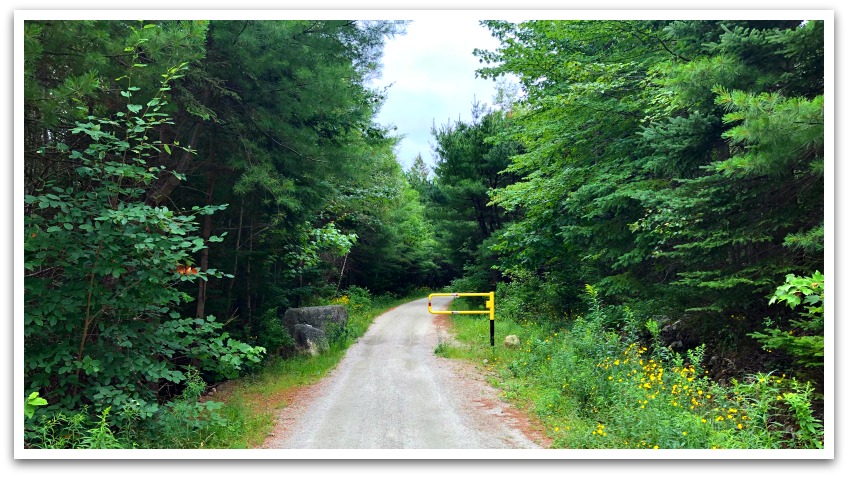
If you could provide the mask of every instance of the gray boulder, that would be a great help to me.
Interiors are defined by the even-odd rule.
[[[347,309],[340,305],[293,308],[287,310],[281,320],[283,326],[291,335],[294,339],[298,349],[316,355],[329,349],[329,338],[333,339],[346,330],[348,319]]]
[[[296,343],[299,348],[314,356],[326,351],[329,349],[328,341],[323,330],[314,327],[308,324],[299,324],[294,325],[294,331],[293,336]]]
[[[294,327],[298,324],[307,324],[322,331],[326,331],[328,323],[333,323],[342,328],[346,328],[348,320],[348,315],[347,310],[344,306],[338,305],[325,306],[293,308],[287,309],[282,319],[282,323],[284,328],[294,335]]]
[[[517,335],[509,335],[504,338],[504,344],[506,347],[513,348],[518,347],[520,344],[520,340]]]

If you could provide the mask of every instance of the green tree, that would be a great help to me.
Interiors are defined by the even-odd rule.
[[[177,310],[190,297],[179,289],[179,283],[223,276],[214,269],[198,271],[192,267],[191,255],[206,246],[196,234],[196,215],[212,214],[224,206],[195,207],[189,212],[144,204],[145,188],[159,176],[171,172],[162,167],[149,167],[147,159],[163,150],[185,150],[176,144],[156,143],[149,140],[155,130],[171,120],[162,110],[170,83],[181,77],[185,66],[168,69],[165,81],[153,98],[137,102],[137,88],[129,85],[124,95],[129,103],[110,120],[89,116],[69,132],[87,137],[86,149],[73,149],[59,141],[44,150],[76,164],[76,179],[71,185],[49,180],[25,197],[24,226],[25,279],[24,346],[25,387],[44,396],[54,409],[71,410],[89,406],[98,413],[110,408],[146,419],[154,415],[168,387],[178,387],[186,381],[186,369],[193,365],[215,375],[234,376],[249,362],[257,362],[263,350],[229,338],[214,318],[200,319],[183,317]]]
[[[727,351],[746,344],[744,332],[754,330],[767,313],[762,299],[789,272],[809,274],[822,267],[823,173],[822,22],[811,21],[532,21],[519,24],[485,22],[502,46],[496,50],[476,52],[489,65],[479,71],[485,78],[516,74],[526,95],[513,109],[512,136],[527,152],[514,156],[507,170],[524,176],[519,182],[493,191],[493,202],[520,217],[504,229],[493,249],[501,254],[508,275],[558,284],[560,307],[579,309],[581,283],[594,283],[603,299],[610,304],[627,303],[643,314],[663,314],[681,321],[693,340],[695,336],[721,336]]]
[[[519,144],[508,139],[494,140],[509,127],[509,122],[504,113],[491,111],[479,104],[475,104],[472,113],[472,121],[467,123],[462,121],[431,129],[436,142],[435,148],[436,160],[434,186],[428,197],[433,217],[444,231],[442,248],[449,252],[445,258],[450,271],[457,275],[466,270],[475,277],[467,286],[484,289],[492,288],[499,279],[498,271],[494,267],[499,261],[497,255],[481,245],[500,230],[509,219],[503,208],[490,202],[489,191],[512,184],[516,179],[516,175],[505,171],[512,155],[519,153]]]
[[[415,158],[409,170],[404,173],[410,185],[417,191],[422,194],[427,193],[429,186],[432,186],[431,170],[424,161],[420,153]]]

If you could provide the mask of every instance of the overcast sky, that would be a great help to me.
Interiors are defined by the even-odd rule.
[[[396,150],[399,162],[407,169],[417,154],[421,154],[427,164],[433,165],[430,130],[435,120],[436,127],[459,119],[470,120],[473,100],[491,105],[495,94],[494,81],[475,78],[475,70],[482,66],[472,52],[474,48],[495,49],[500,45],[478,21],[470,17],[452,16],[450,11],[437,17],[415,19],[408,25],[407,33],[388,40],[384,52],[382,76],[373,83],[380,86],[390,85],[386,102],[376,119],[380,124],[397,126],[396,134],[405,136]]]

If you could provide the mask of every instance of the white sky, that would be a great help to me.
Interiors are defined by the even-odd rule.
[[[500,43],[490,35],[488,29],[479,25],[478,20],[467,16],[455,17],[448,14],[441,18],[433,17],[415,19],[407,26],[407,33],[388,40],[384,52],[382,76],[373,83],[380,86],[390,85],[384,106],[377,117],[378,124],[397,126],[395,134],[404,136],[396,150],[399,162],[407,169],[417,154],[421,154],[427,164],[433,165],[430,130],[434,122],[437,127],[457,119],[470,120],[473,100],[491,105],[495,94],[494,80],[475,79],[475,70],[483,65],[472,53],[474,48],[494,50]]]

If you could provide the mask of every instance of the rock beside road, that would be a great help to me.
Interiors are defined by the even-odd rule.
[[[282,318],[282,325],[293,337],[299,349],[313,355],[326,351],[329,347],[327,335],[328,327],[339,329],[346,329],[348,321],[347,309],[340,305],[293,308],[287,310]]]
[[[293,337],[298,348],[305,351],[311,355],[315,356],[329,350],[329,343],[324,331],[307,324],[298,323],[294,327]]]
[[[290,333],[294,333],[294,326],[297,324],[306,324],[322,330],[326,329],[328,323],[334,323],[342,327],[346,327],[348,320],[348,313],[346,307],[339,305],[331,305],[327,306],[306,307],[298,308],[291,308],[287,310],[282,318],[282,324]]]
[[[518,335],[509,335],[504,338],[504,346],[511,348],[519,347],[520,343],[520,339],[516,336]]]

